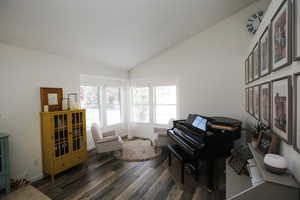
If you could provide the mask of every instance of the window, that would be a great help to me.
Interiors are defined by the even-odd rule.
[[[99,89],[98,87],[88,86],[81,86],[80,89],[80,98],[81,108],[85,108],[86,110],[86,120],[87,128],[90,129],[90,128],[93,122],[94,123],[100,124],[100,98]]]
[[[177,115],[177,108],[176,104],[177,104],[176,86],[157,86],[159,87],[154,87],[154,105],[154,119],[155,123],[160,124],[168,124],[169,120],[172,118],[176,119]]]
[[[121,88],[118,88],[108,87],[106,88],[105,89],[105,110],[106,124],[109,125],[107,126],[116,124],[121,123]]]
[[[150,122],[150,105],[149,107],[150,101],[150,97],[149,93],[150,91],[149,87],[141,87],[137,88],[133,88],[132,91],[133,110],[132,114],[133,116],[133,121],[145,123]]]
[[[86,109],[86,115],[87,129],[90,129],[92,123],[96,123],[103,127],[118,124],[122,122],[121,101],[122,89],[117,87],[107,87],[85,86],[81,86],[80,89],[81,108]]]
[[[169,86],[144,87],[138,87],[132,88],[132,114],[131,120],[135,122],[149,123],[150,122],[158,124],[167,124],[171,118],[177,119],[177,102],[176,85],[171,85]]]

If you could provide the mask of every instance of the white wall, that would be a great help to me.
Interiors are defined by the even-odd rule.
[[[210,116],[215,115],[219,115],[231,117],[244,120],[244,101],[243,96],[244,76],[242,75],[244,71],[244,54],[250,42],[252,37],[247,31],[245,27],[246,22],[249,16],[259,9],[268,7],[269,0],[264,0],[255,3],[219,23],[205,31],[198,34],[186,41],[130,71],[130,78],[132,81],[139,80],[153,80],[155,83],[165,79],[172,79],[177,80],[180,93],[180,118],[185,118],[190,113],[197,113]],[[152,134],[152,125],[145,125],[135,124],[132,131],[136,134],[145,135]]]
[[[284,0],[273,0],[270,5],[259,28],[259,29],[253,38],[246,52],[245,51],[244,59],[247,57],[259,39],[261,35],[265,29],[267,25],[269,25],[272,17],[283,1]],[[291,145],[287,145],[285,142],[281,142],[281,154],[284,155],[288,162],[289,167],[299,181],[300,181],[300,154],[295,151]],[[293,64],[284,68],[281,69],[248,85],[246,87],[250,86],[266,82],[266,81],[270,81],[284,76],[291,75],[296,72],[300,72],[300,62],[293,62]],[[255,121],[250,115],[246,114],[245,113],[247,120],[248,121],[254,125]]]
[[[10,148],[11,170],[13,178],[21,178],[35,179],[40,177],[42,172],[40,130],[40,119],[39,112],[41,111],[40,104],[40,96],[39,87],[60,87],[64,89],[64,93],[74,92],[79,93],[80,83],[80,74],[97,75],[111,77],[115,77],[123,79],[128,79],[128,72],[124,70],[112,68],[101,64],[73,61],[65,58],[36,51],[0,44],[0,132],[4,132],[10,135]]]

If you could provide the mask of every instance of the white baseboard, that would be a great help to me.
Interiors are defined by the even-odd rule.
[[[96,147],[92,147],[94,148],[88,148],[87,150],[88,152],[92,151],[96,149]]]
[[[28,181],[33,182],[40,180],[43,178],[44,178],[44,174],[42,173],[39,174],[28,179]]]

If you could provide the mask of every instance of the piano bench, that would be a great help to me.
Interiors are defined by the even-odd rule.
[[[192,171],[195,173],[195,180],[198,181],[198,162],[193,162],[193,160],[188,158],[190,157],[190,156],[182,150],[180,146],[176,144],[171,144],[173,145],[168,145],[169,153],[169,167],[171,167],[171,154],[173,154],[180,162],[181,160],[181,183],[184,184],[184,173],[185,165],[186,165],[193,170]]]

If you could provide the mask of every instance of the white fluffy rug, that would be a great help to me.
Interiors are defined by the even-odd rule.
[[[163,151],[159,148],[158,147],[156,153],[152,145],[151,141],[146,139],[135,139],[133,140],[125,140],[123,146],[122,155],[120,151],[114,152],[114,156],[119,159],[129,161],[144,161],[153,159],[160,155],[162,152]]]

